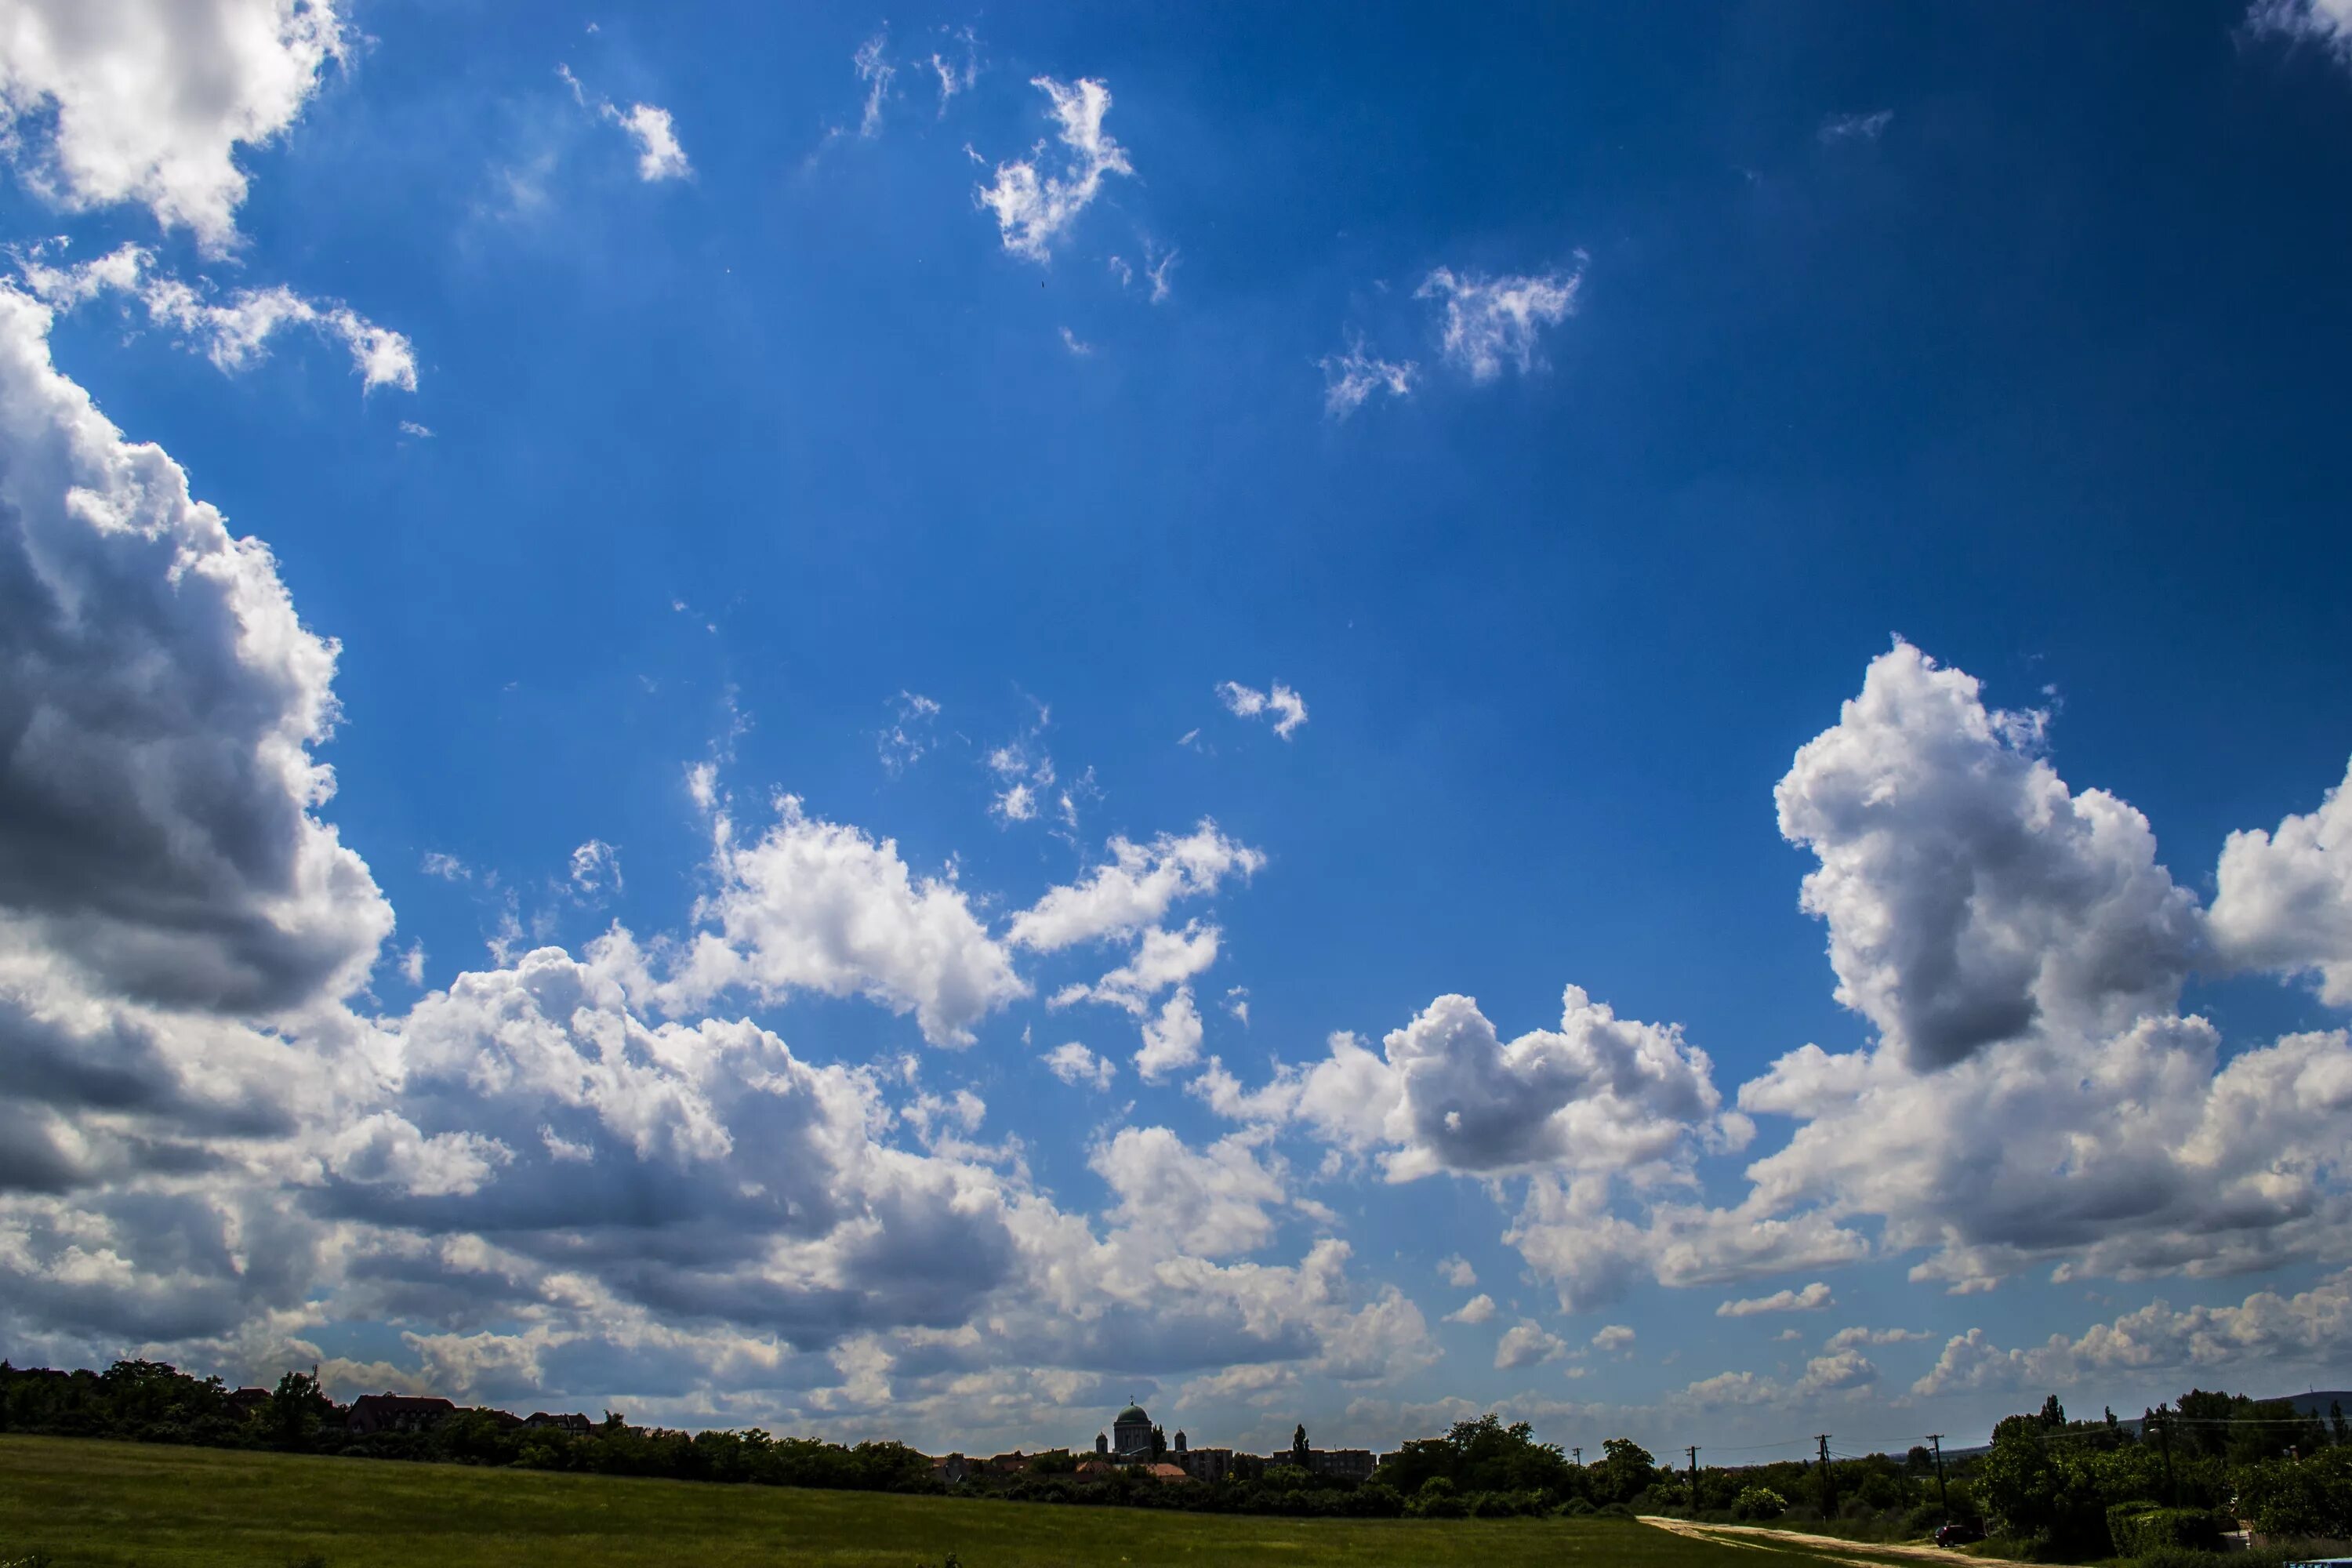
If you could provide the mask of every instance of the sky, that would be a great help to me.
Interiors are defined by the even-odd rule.
[[[975,1450],[1086,1443],[1131,1398],[1196,1444],[1387,1446],[1491,1408],[1587,1450],[1612,1435],[1758,1458],[1970,1439],[2046,1394],[2127,1415],[2196,1385],[2270,1394],[2352,1384],[2352,478],[2340,459],[2352,350],[2352,9],[2336,0],[2138,8],[1809,5],[873,8],[283,0],[0,0],[0,1352],[20,1365],[152,1355],[245,1383],[316,1363],[328,1387]]]

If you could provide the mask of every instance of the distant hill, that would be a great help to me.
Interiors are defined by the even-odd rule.
[[[2328,1417],[2331,1404],[2341,1404],[2348,1418],[2352,1418],[2352,1390],[2334,1390],[2274,1396],[2290,1400],[2299,1413],[2314,1415],[2325,1420]]]

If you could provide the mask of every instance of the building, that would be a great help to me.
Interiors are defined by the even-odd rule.
[[[239,1417],[248,1420],[267,1410],[274,1401],[270,1390],[256,1387],[241,1387],[226,1395],[227,1404]]]
[[[452,1401],[434,1396],[405,1396],[390,1393],[363,1395],[354,1401],[348,1415],[348,1431],[356,1437],[389,1431],[414,1432],[428,1430],[457,1411]]]
[[[1118,1414],[1114,1420],[1110,1438],[1110,1454],[1120,1461],[1141,1460],[1150,1463],[1154,1458],[1152,1439],[1153,1426],[1150,1417],[1140,1405],[1132,1404]]]
[[[1140,1465],[1135,1468],[1141,1473],[1161,1483],[1189,1483],[1194,1479],[1181,1467],[1172,1463],[1157,1462]]]
[[[590,1435],[593,1429],[592,1421],[583,1414],[551,1414],[544,1412],[536,1412],[523,1420],[522,1425],[527,1428],[553,1428],[572,1436],[583,1436]]]
[[[948,1486],[961,1485],[967,1479],[974,1466],[961,1453],[957,1453],[931,1459],[932,1473],[935,1479]]]
[[[1192,1448],[1189,1447],[1186,1434],[1180,1429],[1174,1439],[1172,1459],[1193,1479],[1214,1484],[1226,1479],[1233,1473],[1234,1454],[1230,1448]]]

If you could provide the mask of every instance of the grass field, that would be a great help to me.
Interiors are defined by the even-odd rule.
[[[0,1436],[0,1563],[40,1552],[60,1568],[280,1568],[315,1553],[331,1568],[509,1568],[520,1563],[573,1568],[760,1565],[763,1568],[938,1564],[952,1550],[965,1568],[1037,1568],[1120,1563],[1414,1565],[1468,1563],[1480,1568],[1622,1564],[1637,1568],[1759,1568],[1759,1549],[1689,1540],[1626,1521],[1296,1521],[631,1479]],[[1795,1550],[1762,1552],[1777,1565],[1827,1561]]]

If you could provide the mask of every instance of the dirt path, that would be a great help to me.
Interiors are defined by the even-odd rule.
[[[1681,1535],[1714,1541],[1718,1544],[1763,1547],[1768,1541],[1797,1545],[1843,1562],[1877,1565],[1872,1559],[1841,1554],[1867,1552],[1881,1561],[1888,1557],[1947,1563],[1970,1564],[1979,1568],[1990,1560],[1955,1550],[1921,1544],[1876,1543],[1749,1525],[1699,1523],[1685,1520],[1643,1515],[1640,1521]]]

